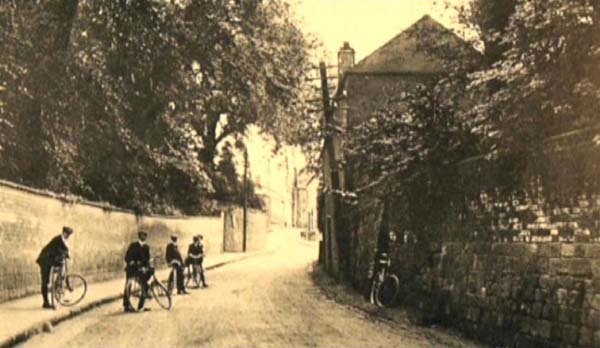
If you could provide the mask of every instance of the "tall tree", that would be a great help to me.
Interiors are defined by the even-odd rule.
[[[78,112],[71,112],[78,107],[72,104],[78,97],[71,80],[74,66],[71,64],[72,52],[70,43],[72,27],[76,17],[79,2],[72,0],[52,0],[44,2],[30,2],[8,1],[0,6],[2,40],[4,53],[0,54],[0,74],[5,90],[3,94],[3,117],[13,126],[7,130],[3,154],[3,161],[8,175],[35,186],[61,190],[70,176],[79,170],[75,164],[76,151],[72,146],[76,133],[72,131],[79,121],[70,117]]]
[[[488,91],[488,95],[483,95],[476,109],[482,133],[490,142],[492,149],[509,148],[519,151],[540,144],[540,140],[551,135],[596,123],[598,119],[595,111],[600,104],[600,69],[597,63],[600,53],[600,6],[596,0],[566,0],[534,1],[516,0],[514,12],[510,15],[501,36],[496,33],[495,40],[504,48],[496,62],[473,75],[472,90]]]
[[[0,38],[5,48],[0,54],[0,128],[0,162],[3,177],[60,192],[78,194],[90,199],[108,201],[117,205],[142,211],[194,212],[212,190],[211,176],[216,172],[215,158],[224,139],[243,135],[247,127],[254,124],[283,141],[290,139],[299,106],[299,96],[307,69],[309,45],[292,19],[288,6],[282,1],[223,1],[201,0],[177,1],[129,1],[52,0],[45,2],[0,2]]]
[[[472,0],[467,7],[463,7],[459,12],[464,25],[478,34],[478,38],[484,43],[484,63],[490,65],[502,58],[503,52],[507,50],[507,45],[502,40],[508,27],[510,18],[514,13],[517,0]]]
[[[194,117],[194,128],[203,137],[204,147],[201,154],[204,163],[213,163],[218,145],[227,137],[243,135],[249,125],[255,124],[281,141],[290,140],[301,113],[301,94],[308,68],[309,46],[297,24],[292,21],[289,6],[278,0],[266,2],[258,1],[217,3],[213,2],[192,2],[185,10],[185,22],[190,59],[198,63],[202,88],[196,101],[197,110]]]

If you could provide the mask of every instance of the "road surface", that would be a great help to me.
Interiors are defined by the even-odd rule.
[[[50,333],[41,334],[23,343],[22,347],[241,347],[426,347],[439,346],[439,342],[433,342],[416,327],[395,327],[386,323],[372,320],[360,312],[327,300],[313,284],[307,273],[307,268],[317,257],[317,243],[300,241],[290,230],[278,232],[271,240],[273,251],[207,272],[210,288],[200,290],[193,290],[191,295],[174,297],[174,307],[168,312],[150,302],[151,311],[142,313],[123,313],[120,302],[115,302],[98,308],[59,325]]]

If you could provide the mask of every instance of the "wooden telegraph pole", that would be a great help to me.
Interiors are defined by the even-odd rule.
[[[331,102],[329,91],[327,72],[327,68],[324,62],[320,62],[319,67],[323,106],[324,150],[326,156],[324,168],[325,211],[324,252],[326,269],[330,272],[337,273],[338,269],[337,261],[338,257],[337,252],[336,215],[338,206],[337,197],[340,190],[340,184],[337,159],[334,138],[334,131],[335,127],[334,120],[334,108]]]
[[[243,193],[243,235],[242,248],[243,252],[246,252],[247,245],[247,219],[248,215],[247,212],[248,206],[247,208],[248,202],[248,152],[246,147],[244,145],[244,170]]]

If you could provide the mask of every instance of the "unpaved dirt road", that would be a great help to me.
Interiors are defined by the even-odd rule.
[[[439,342],[433,342],[416,327],[398,327],[370,319],[359,311],[353,310],[328,300],[312,283],[307,273],[307,268],[317,257],[317,243],[300,241],[295,232],[285,230],[272,234],[270,247],[274,251],[208,272],[209,289],[193,290],[190,296],[175,296],[173,309],[166,312],[150,301],[151,311],[137,314],[123,313],[119,302],[109,304],[72,319],[57,326],[52,333],[39,334],[20,346],[24,347],[208,347],[426,347],[439,346]]]

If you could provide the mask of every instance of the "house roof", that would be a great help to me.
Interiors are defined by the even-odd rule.
[[[421,73],[431,73],[440,72],[442,65],[441,59],[434,58],[432,54],[424,51],[422,44],[431,42],[436,45],[449,43],[458,46],[464,45],[463,41],[451,31],[429,16],[426,15],[365,58],[348,71],[349,73],[376,74]]]

